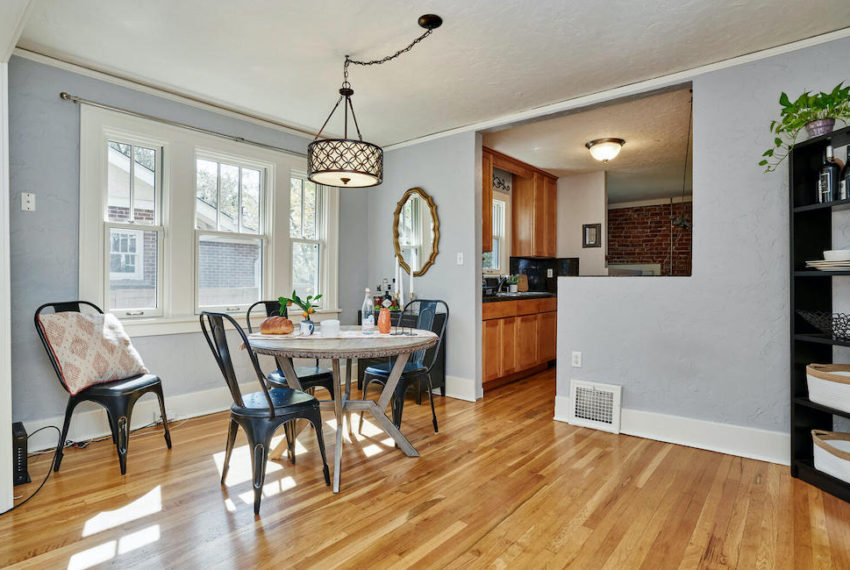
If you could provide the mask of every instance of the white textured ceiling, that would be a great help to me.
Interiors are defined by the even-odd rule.
[[[545,170],[560,177],[607,169],[609,202],[613,203],[665,198],[681,194],[687,145],[690,98],[689,85],[677,90],[605,105],[555,118],[541,120],[483,135],[483,143],[487,146]],[[605,164],[593,159],[584,144],[590,140],[607,137],[622,138],[626,143],[617,157]],[[692,161],[690,153],[685,178],[687,195],[691,193],[691,175]]]
[[[579,0],[425,0],[413,3],[394,0],[235,1],[231,0],[36,0],[19,45],[23,48],[126,76],[312,130],[320,126],[335,100],[346,52],[357,58],[379,58],[406,44],[419,33],[416,17],[429,11],[443,16],[445,23],[434,35],[401,59],[383,66],[353,69],[351,76],[360,125],[368,141],[390,144],[764,49],[850,26],[849,0]]]

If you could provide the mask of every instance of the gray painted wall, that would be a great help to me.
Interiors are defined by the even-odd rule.
[[[474,382],[477,377],[479,321],[481,316],[476,314],[476,303],[480,294],[479,280],[480,268],[480,215],[476,203],[476,171],[476,136],[473,132],[455,135],[386,152],[384,184],[369,191],[369,282],[363,285],[374,288],[382,277],[393,278],[394,256],[392,225],[395,206],[406,190],[412,187],[421,187],[434,198],[440,220],[440,234],[439,253],[435,263],[424,276],[414,279],[417,297],[444,299],[450,307],[446,374]],[[463,265],[456,265],[458,252],[463,253]],[[405,278],[404,289],[408,292],[408,282]]]
[[[850,38],[699,76],[694,79],[694,232],[693,275],[689,278],[560,278],[559,286],[558,361],[568,364],[570,350],[583,351],[583,368],[558,367],[558,395],[569,397],[569,378],[623,384],[622,407],[785,432],[789,431],[788,198],[787,165],[774,174],[764,174],[757,163],[763,150],[769,146],[768,124],[778,113],[778,96],[782,90],[794,95],[804,90],[825,90],[850,77]]]
[[[304,153],[307,139],[249,122],[207,111],[16,57],[9,64],[10,163],[11,167],[11,266],[13,346],[13,419],[27,421],[62,415],[67,397],[57,381],[32,325],[33,310],[43,302],[76,298],[78,290],[79,157],[79,108],[58,98],[61,91],[150,114],[240,136]],[[224,385],[201,334],[195,333],[134,339],[135,344],[149,368],[163,378],[166,397]],[[340,200],[340,299],[346,320],[351,321],[360,302],[359,283],[365,280],[364,246],[366,242],[366,193],[342,192]],[[23,191],[37,194],[37,212],[20,212],[19,199]],[[243,361],[243,382],[251,379]],[[349,279],[359,284],[352,290]]]

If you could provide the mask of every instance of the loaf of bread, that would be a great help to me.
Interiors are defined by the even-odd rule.
[[[260,331],[262,334],[281,335],[292,333],[294,329],[292,321],[287,318],[278,316],[272,316],[263,321],[260,326]]]

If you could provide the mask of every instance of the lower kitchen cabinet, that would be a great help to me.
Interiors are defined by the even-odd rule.
[[[526,301],[509,301],[485,303],[483,310],[482,337],[482,380],[485,386],[489,383],[495,385],[523,377],[526,371],[532,373],[556,358],[556,338],[557,322],[556,301],[553,297]]]

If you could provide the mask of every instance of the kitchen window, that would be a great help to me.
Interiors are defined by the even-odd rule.
[[[154,121],[82,105],[80,149],[79,295],[121,318],[131,336],[198,332],[197,313],[209,309],[230,312],[243,323],[246,306],[254,301],[289,294],[294,287],[305,294],[323,293],[323,308],[318,311],[318,321],[327,313],[338,313],[338,189],[315,186],[306,180],[304,156],[266,149]],[[278,190],[299,187],[297,194]],[[290,209],[290,199],[300,202]],[[290,221],[298,221],[290,231]]]
[[[504,262],[505,254],[505,220],[506,202],[502,200],[493,199],[492,204],[492,251],[483,253],[482,260],[482,270],[487,274],[500,274],[507,273],[507,268]]]

